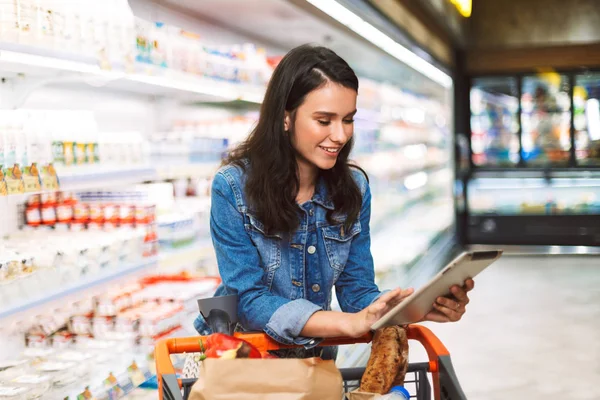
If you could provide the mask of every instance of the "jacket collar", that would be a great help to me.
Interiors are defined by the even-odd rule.
[[[334,205],[328,195],[325,181],[321,176],[318,181],[315,189],[315,193],[312,200],[316,203],[320,205],[329,210],[334,210]]]

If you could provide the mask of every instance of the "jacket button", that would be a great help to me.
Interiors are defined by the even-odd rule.
[[[311,286],[313,287],[312,288],[313,292],[317,293],[318,292],[320,291],[320,286],[319,284],[315,284]]]
[[[310,209],[309,211],[309,215],[312,216],[314,215],[314,213],[313,209]]]
[[[307,249],[307,250],[309,254],[313,254],[317,251],[316,250],[315,246],[309,246]]]

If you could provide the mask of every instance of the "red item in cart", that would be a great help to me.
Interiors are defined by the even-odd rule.
[[[244,340],[221,333],[215,333],[210,335],[203,340],[203,345],[206,350],[204,353],[208,358],[222,358],[226,359],[241,358],[262,358],[261,353],[256,347]]]

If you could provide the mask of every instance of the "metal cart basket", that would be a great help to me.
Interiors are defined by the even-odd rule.
[[[454,372],[449,352],[439,339],[427,328],[419,325],[410,325],[407,330],[409,340],[419,341],[427,351],[429,362],[411,363],[408,369],[405,385],[411,393],[411,398],[419,400],[431,400],[433,395],[434,400],[461,400],[466,399]],[[200,337],[164,339],[158,342],[155,349],[155,359],[160,400],[186,400],[196,379],[179,379],[170,358],[170,354],[200,352]],[[271,351],[294,347],[280,344],[263,333],[237,333],[233,335],[249,342],[261,351]],[[345,384],[346,392],[357,388],[365,368],[340,369]],[[360,343],[369,343],[372,339],[372,333],[356,339],[344,338],[329,339],[322,342],[319,346],[333,346]]]

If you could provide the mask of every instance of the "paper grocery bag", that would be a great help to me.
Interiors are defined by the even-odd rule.
[[[347,394],[347,399],[350,400],[372,400],[376,398],[377,394],[364,392],[356,391],[354,391]]]
[[[343,398],[343,383],[341,375],[332,360],[326,361],[319,358],[310,358],[306,359],[239,359],[231,360],[207,359],[203,361],[200,371],[200,376],[192,388],[189,400],[339,400]]]

